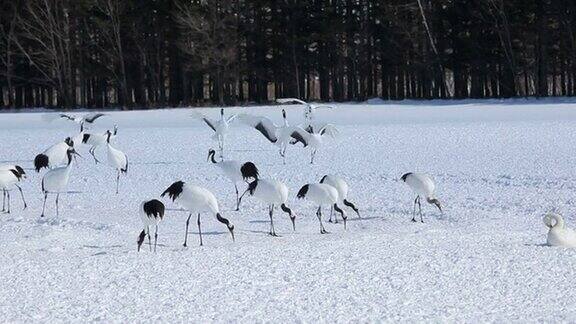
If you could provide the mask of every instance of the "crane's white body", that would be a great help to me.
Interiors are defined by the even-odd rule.
[[[44,176],[42,180],[42,190],[44,194],[44,199],[43,208],[41,216],[42,218],[44,215],[47,197],[49,193],[56,194],[56,211],[57,217],[59,214],[59,206],[58,202],[60,193],[65,193],[69,182],[72,165],[72,154],[77,154],[74,148],[70,147],[67,151],[67,156],[68,162],[66,166],[59,167],[49,170]]]
[[[120,171],[125,169],[127,165],[127,156],[121,151],[113,147],[109,144],[107,144],[107,156],[109,165],[116,169]]]
[[[558,246],[565,247],[576,248],[576,232],[572,229],[566,227],[565,222],[562,216],[554,213],[548,213],[544,218],[544,223],[549,229],[547,236],[547,244],[551,246]]]
[[[241,172],[242,163],[238,161],[232,160],[228,160],[226,161],[222,161],[215,163],[225,176],[231,181],[236,184],[236,183],[241,182],[244,180]]]
[[[113,147],[110,143],[111,132],[107,130],[107,152],[108,164],[117,170],[116,185],[116,195],[119,191],[119,179],[121,173],[127,173],[128,169],[128,159],[125,153]]]
[[[148,215],[144,210],[144,204],[148,201],[143,201],[140,205],[139,211],[139,215],[147,234],[149,233],[150,228],[154,228],[161,222],[162,218],[158,217],[153,216],[155,215]]]
[[[234,226],[225,218],[221,216],[217,200],[215,196],[207,189],[197,186],[188,184],[182,181],[176,181],[160,195],[163,197],[167,194],[174,202],[189,211],[190,213],[186,222],[186,237],[183,245],[187,247],[188,228],[190,219],[193,213],[198,215],[197,221],[200,239],[200,245],[203,245],[202,240],[202,235],[200,223],[200,214],[206,212],[215,215],[218,221],[226,225],[232,236],[233,241],[234,239]]]
[[[341,214],[344,221],[344,227],[346,227],[346,221],[347,217],[345,213],[342,209],[338,207],[338,200],[339,198],[337,189],[328,184],[320,183],[314,183],[312,184],[308,184],[302,187],[296,196],[301,199],[303,198],[311,201],[315,203],[319,206],[316,214],[318,218],[320,226],[320,233],[323,234],[327,233],[323,226],[321,218],[322,218],[322,205],[328,205],[332,207]]]
[[[421,198],[425,198],[428,203],[433,204],[442,212],[442,209],[439,200],[435,196],[435,191],[436,187],[434,181],[429,175],[421,173],[405,173],[401,178],[403,182],[405,182],[416,195],[414,202],[413,209],[413,216],[412,221],[416,222],[415,218],[416,212],[416,205],[420,206],[419,207],[419,211],[421,222],[423,222],[423,218],[421,204]]]
[[[26,178],[26,174],[20,166],[4,164],[5,165],[0,165],[0,188],[3,192],[3,205],[2,212],[10,213],[10,191],[14,185],[20,191],[23,202],[24,210],[27,206],[23,193],[22,189],[18,184]],[[8,208],[6,211],[6,197],[8,197]]]
[[[269,205],[280,205],[286,203],[288,196],[289,190],[287,186],[283,183],[277,180],[273,179],[259,179],[256,187],[252,196]]]
[[[241,163],[237,161],[230,160],[226,161],[216,161],[214,157],[215,153],[214,149],[210,149],[208,155],[208,160],[211,160],[211,162],[219,167],[224,175],[233,183],[235,189],[236,197],[236,211],[238,211],[240,202],[239,198],[238,187],[238,182],[246,181],[250,178],[257,179],[258,177],[258,171],[256,167],[253,163],[249,162]]]
[[[244,192],[242,196],[248,192],[254,197],[268,205],[270,221],[270,229],[269,234],[272,236],[277,236],[274,226],[273,215],[275,207],[280,207],[284,212],[288,214],[292,222],[293,228],[295,231],[295,215],[293,215],[292,210],[285,205],[288,198],[288,187],[283,183],[274,179],[257,179],[250,183],[248,189]]]
[[[314,202],[319,205],[332,205],[338,202],[338,197],[339,197],[337,189],[330,185],[326,184],[309,184],[309,188],[306,197],[306,199],[310,200]]]
[[[434,198],[434,195],[436,187],[434,181],[429,175],[421,173],[412,173],[406,177],[405,183],[411,188],[414,193],[425,198]]]
[[[18,183],[19,182],[19,178],[9,169],[0,169],[0,189],[7,190],[9,190],[11,186]]]
[[[323,183],[324,183],[333,187],[337,190],[338,194],[338,200],[339,202],[343,202],[347,197],[349,189],[349,187],[347,183],[343,178],[333,175],[326,175],[323,179]]]
[[[152,250],[151,235],[151,231],[153,231],[155,239],[154,246],[154,252],[156,252],[157,241],[158,235],[158,226],[164,216],[165,208],[164,204],[158,200],[154,199],[149,201],[144,201],[140,204],[139,213],[142,222],[144,227],[142,231],[139,236],[138,243],[138,252],[147,234],[150,246],[150,250]]]
[[[329,185],[333,187],[337,190],[338,194],[338,205],[345,206],[351,209],[360,217],[359,211],[353,203],[347,200],[348,196],[349,188],[348,183],[342,178],[338,176],[329,174],[323,177],[320,182]],[[332,221],[333,207],[331,210],[329,221],[330,222]],[[336,224],[338,222],[338,218],[336,216],[335,220]]]
[[[48,171],[44,176],[42,182],[43,191],[47,193],[61,193],[66,191],[69,182],[72,165],[71,161],[68,165],[60,167],[55,168]]]
[[[202,213],[206,212],[210,213],[214,215],[220,212],[219,206],[216,198],[213,193],[206,189],[198,186],[186,184],[183,188],[182,193],[173,201],[187,210],[191,213]]]

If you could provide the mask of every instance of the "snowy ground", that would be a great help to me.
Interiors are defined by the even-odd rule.
[[[289,149],[287,166],[282,165],[276,149],[250,128],[232,128],[228,157],[255,162],[264,176],[284,180],[291,190],[289,203],[298,215],[296,233],[291,232],[289,219],[279,211],[275,219],[280,238],[269,237],[266,207],[252,198],[245,199],[241,212],[233,212],[233,186],[206,159],[208,148],[214,145],[208,127],[188,117],[189,109],[112,113],[93,127],[101,131],[117,122],[120,128],[116,146],[126,152],[131,163],[128,176],[121,179],[121,195],[114,195],[115,171],[104,165],[95,165],[84,148],[69,187],[72,193],[61,197],[61,217],[55,217],[53,196],[49,200],[47,218],[41,221],[42,196],[40,190],[41,176],[31,169],[24,188],[29,206],[24,212],[17,191],[12,192],[13,214],[0,216],[0,319],[4,322],[90,321],[241,322],[283,321],[296,322],[396,321],[473,322],[576,321],[576,250],[544,247],[546,229],[541,222],[544,212],[555,209],[566,216],[569,225],[576,228],[576,110],[572,104],[486,104],[478,103],[455,105],[339,105],[337,109],[320,111],[317,118],[337,124],[342,135],[319,153],[315,166],[308,165],[309,153],[299,148]],[[182,247],[186,214],[170,209],[160,228],[158,253],[136,252],[136,237],[142,227],[136,210],[141,200],[157,197],[169,184],[180,179],[211,189],[219,199],[223,214],[236,225],[236,242],[232,242],[226,228],[211,216],[204,215],[205,246],[199,248],[195,225],[188,249]],[[75,124],[59,120],[47,124],[44,113],[0,114],[0,163],[16,162],[30,169],[36,153],[78,131]],[[340,225],[326,224],[330,235],[319,235],[313,206],[295,199],[296,190],[305,183],[318,181],[326,172],[344,176],[351,186],[350,199],[359,205],[363,220],[351,215],[347,232]],[[446,212],[442,215],[427,204],[424,224],[410,222],[413,196],[397,178],[409,171],[425,171],[434,176]],[[279,107],[227,109],[227,114],[246,110],[280,119]],[[290,107],[287,114],[292,124],[302,121],[301,107]],[[167,208],[178,208],[164,199]],[[216,117],[217,110],[206,111]]]

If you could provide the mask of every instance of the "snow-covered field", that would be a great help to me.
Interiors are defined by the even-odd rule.
[[[309,165],[309,151],[291,146],[286,165],[282,165],[277,149],[251,128],[233,127],[227,146],[229,158],[256,162],[263,176],[282,180],[291,188],[289,204],[298,215],[295,234],[286,215],[277,211],[275,221],[279,239],[268,236],[267,207],[253,198],[245,199],[240,212],[234,212],[234,187],[206,158],[208,149],[215,146],[208,127],[190,118],[190,109],[111,113],[92,127],[102,131],[117,122],[120,128],[115,146],[126,152],[131,163],[128,176],[121,179],[119,196],[114,193],[115,171],[103,164],[95,165],[85,147],[79,151],[85,157],[72,170],[71,193],[60,197],[60,217],[54,216],[54,197],[49,197],[47,218],[41,220],[42,196],[40,188],[41,176],[31,169],[34,155],[77,131],[77,125],[60,119],[47,124],[44,113],[0,114],[0,163],[15,162],[27,168],[29,177],[23,187],[29,206],[24,212],[17,190],[12,192],[12,215],[0,215],[0,321],[5,322],[78,322],[83,321],[130,322],[160,321],[167,322],[324,322],[373,321],[433,322],[576,321],[576,250],[544,246],[546,231],[541,218],[546,211],[555,210],[566,216],[569,226],[576,227],[576,109],[573,104],[502,104],[481,102],[457,105],[339,105],[336,109],[318,111],[317,119],[337,124],[341,134],[318,154],[315,165]],[[167,199],[162,199],[169,209],[160,228],[158,253],[150,253],[147,245],[137,254],[136,241],[141,225],[137,208],[143,199],[157,198],[172,182],[180,179],[211,189],[218,198],[224,215],[236,226],[236,242],[232,242],[228,230],[211,216],[203,215],[204,246],[199,248],[194,221],[188,248],[182,247],[186,214]],[[295,199],[296,192],[304,183],[317,182],[326,172],[345,176],[351,187],[349,197],[361,209],[362,220],[349,213],[348,229],[325,222],[329,235],[319,235],[314,205]],[[407,171],[429,172],[435,178],[445,214],[426,204],[423,224],[410,222],[414,196],[398,178]],[[248,111],[281,120],[280,107],[227,108],[227,114]],[[302,107],[286,107],[292,124],[302,121]],[[218,110],[204,110],[215,117]]]

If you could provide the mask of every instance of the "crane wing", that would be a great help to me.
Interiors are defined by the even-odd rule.
[[[97,113],[95,114],[89,115],[84,118],[85,121],[89,123],[92,123],[97,119],[103,116],[105,116],[105,114],[101,113]]]
[[[289,144],[295,144],[299,142],[303,144],[304,147],[308,146],[308,141],[310,137],[310,134],[306,131],[300,127],[294,126],[296,127],[292,127],[290,131],[291,131],[290,135],[292,139]]]
[[[293,103],[305,105],[309,104],[307,103],[306,102],[296,98],[279,98],[275,100],[277,101],[275,102],[282,103]]]
[[[232,114],[234,115],[229,116],[227,120],[227,123],[230,123],[234,121],[238,115],[236,114]]]
[[[271,120],[265,117],[246,114],[238,115],[238,120],[242,123],[249,126],[254,128],[260,132],[272,143],[276,143],[278,139],[277,132],[278,126]]]
[[[60,114],[60,117],[63,118],[73,121],[76,119],[72,116],[65,114]]]
[[[339,132],[336,127],[332,124],[327,124],[320,128],[319,133],[321,135],[327,135],[333,138],[335,138],[339,133]]]
[[[196,112],[195,112],[190,116],[193,118],[201,120],[205,122],[212,130],[216,131],[216,127],[215,126],[217,122],[214,120],[207,117],[203,114]]]
[[[320,108],[325,108],[334,109],[334,106],[329,105],[325,105],[321,104],[323,105],[313,105],[311,106],[315,109]]]

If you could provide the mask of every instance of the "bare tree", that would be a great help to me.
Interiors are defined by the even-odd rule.
[[[69,2],[61,0],[31,0],[25,2],[25,12],[18,16],[17,24],[18,28],[18,37],[13,38],[18,48],[27,59],[30,65],[34,67],[56,88],[58,96],[58,105],[65,107],[75,106],[75,81],[72,58],[73,45],[71,41],[70,29]]]
[[[237,37],[237,23],[233,11],[233,1],[225,0],[205,0],[178,4],[175,19],[182,31],[182,36],[179,42],[179,46],[184,53],[190,56],[194,65],[201,70],[209,70],[214,71],[216,94],[220,105],[224,105],[224,90],[227,79],[233,78],[234,71],[233,67],[238,58]]]
[[[16,21],[18,17],[18,7],[19,1],[17,1],[8,4],[8,10],[12,9],[7,23],[0,23],[0,62],[4,67],[4,71],[0,72],[0,73],[6,77],[7,84],[8,106],[13,108],[14,104],[14,98],[12,82],[13,78],[13,70],[14,66],[13,61],[15,53],[14,44],[15,31]],[[2,95],[0,90],[0,100]]]
[[[125,60],[122,35],[123,37],[122,15],[125,11],[126,1],[120,0],[96,0],[95,5],[100,14],[95,21],[99,32],[98,36],[102,38],[104,42],[99,42],[100,52],[106,59],[110,63],[107,67],[114,76],[119,86],[119,90],[118,101],[121,106],[131,105],[131,99],[128,93]]]

